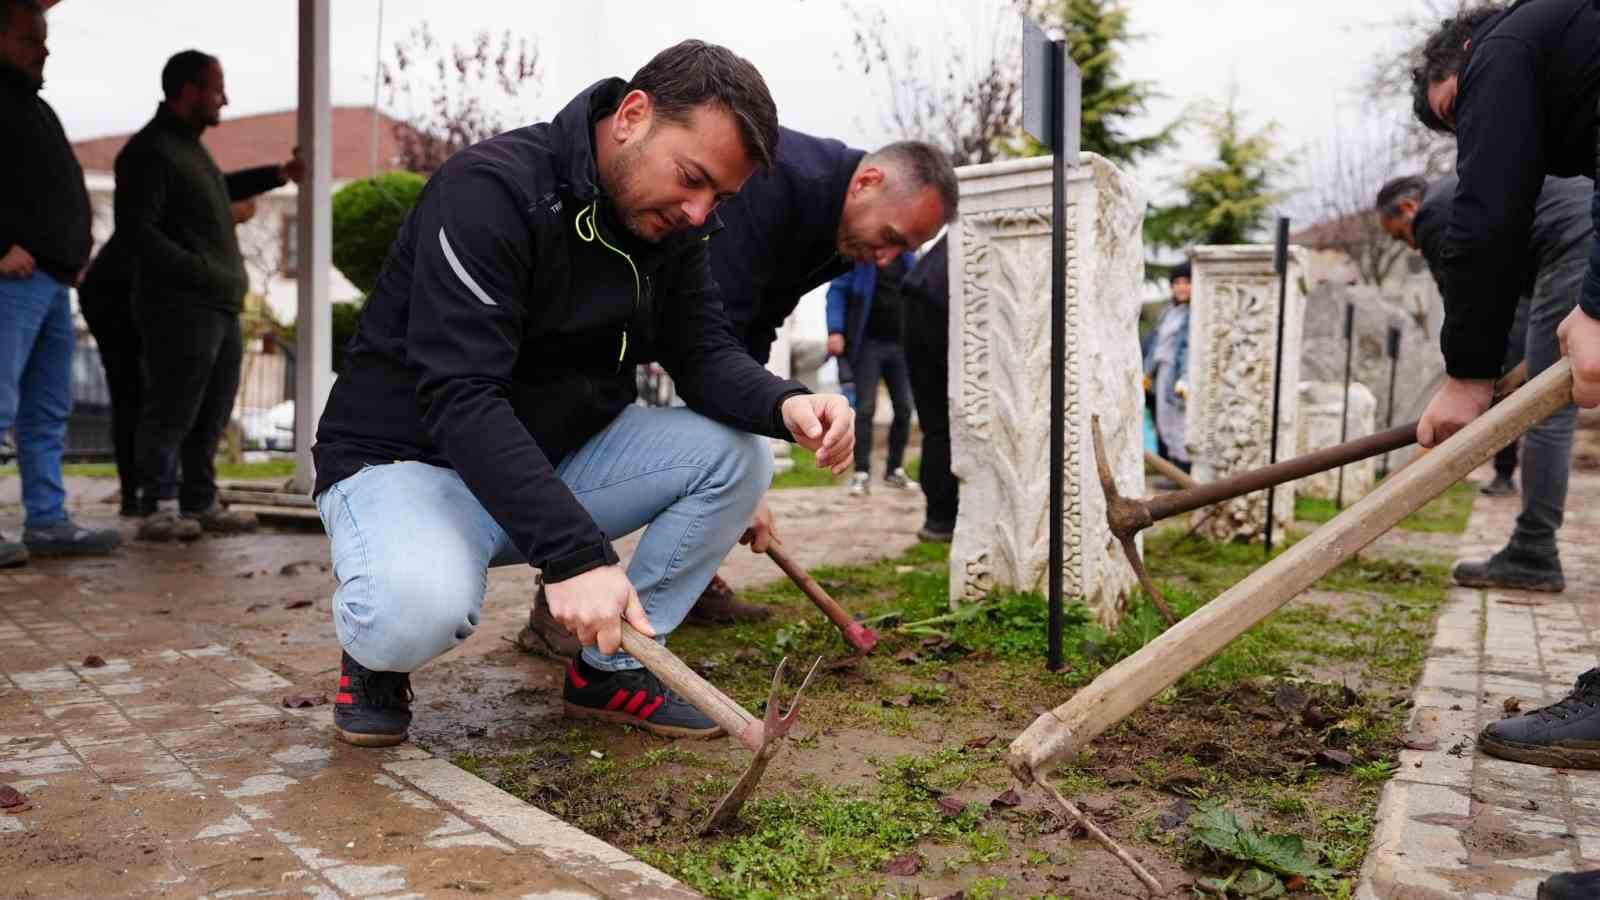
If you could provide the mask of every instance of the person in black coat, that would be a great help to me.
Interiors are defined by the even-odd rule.
[[[918,533],[924,541],[951,541],[959,507],[959,483],[951,471],[951,457],[948,379],[949,321],[948,235],[944,235],[923,255],[906,280],[905,290],[915,313],[904,318],[903,344],[922,437],[920,483],[927,502],[924,522]]]

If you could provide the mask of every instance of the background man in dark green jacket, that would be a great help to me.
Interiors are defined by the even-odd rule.
[[[15,428],[23,503],[27,515],[21,543],[0,539],[0,566],[20,565],[35,554],[107,552],[119,542],[118,532],[83,529],[67,516],[61,466],[71,403],[71,368],[75,341],[69,289],[78,280],[91,248],[89,201],[81,170],[54,111],[39,96],[47,54],[47,24],[40,4],[31,0],[0,0],[0,119],[6,130],[0,141],[0,435]]]
[[[218,502],[213,459],[233,408],[242,363],[242,341],[238,320],[248,282],[235,234],[230,203],[299,179],[300,160],[223,175],[199,138],[205,129],[218,123],[221,108],[228,103],[220,61],[197,50],[175,54],[162,69],[163,100],[151,122],[133,136],[117,157],[115,205],[117,232],[137,261],[133,307],[143,345],[155,351],[147,355],[145,389],[136,445],[141,484],[139,511],[146,515],[139,537],[152,540],[193,539],[203,529],[226,533],[254,529],[255,517],[227,512]]]

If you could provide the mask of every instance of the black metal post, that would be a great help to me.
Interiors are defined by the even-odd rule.
[[[1398,326],[1391,325],[1388,330],[1387,339],[1387,354],[1391,361],[1391,373],[1388,394],[1386,417],[1386,429],[1393,426],[1395,392],[1398,369],[1398,359],[1402,332]],[[1389,472],[1389,454],[1385,453],[1382,460],[1379,477],[1386,477]]]
[[[1279,281],[1279,296],[1273,377],[1272,409],[1270,426],[1269,465],[1277,462],[1283,357],[1283,342],[1287,284],[1288,240],[1290,219],[1280,216],[1277,221],[1277,229],[1274,262]],[[1273,544],[1275,487],[1268,488],[1264,541],[1265,553],[1270,558]]]
[[[1051,370],[1050,399],[1051,421],[1049,491],[1048,653],[1047,667],[1051,672],[1063,669],[1063,609],[1062,584],[1064,561],[1064,436],[1065,386],[1066,199],[1066,91],[1062,89],[1062,77],[1066,68],[1065,41],[1051,41],[1052,76],[1051,80],[1054,136],[1052,203]]]
[[[1344,325],[1344,336],[1347,346],[1343,385],[1340,440],[1341,445],[1348,441],[1348,422],[1349,390],[1352,377],[1353,345],[1353,328],[1355,308],[1353,303],[1347,303]],[[1345,481],[1345,468],[1341,466],[1338,472],[1336,499],[1336,509],[1343,510],[1343,493]]]

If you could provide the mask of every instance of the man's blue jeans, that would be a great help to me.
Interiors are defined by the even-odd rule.
[[[413,462],[371,466],[329,487],[316,500],[331,542],[334,572],[339,582],[333,605],[337,633],[345,650],[365,668],[381,671],[411,672],[470,636],[479,624],[489,567],[526,561],[454,470]],[[767,438],[736,431],[687,409],[628,407],[604,430],[559,464],[557,473],[610,540],[646,528],[627,569],[654,630],[664,637],[681,623],[749,522],[772,477],[772,454]],[[636,668],[641,664],[623,652],[607,658],[589,646],[583,652],[587,662],[604,670]]]
[[[27,529],[47,527],[67,519],[61,465],[72,404],[71,375],[75,340],[68,287],[39,271],[27,279],[0,279],[0,436],[14,428]]]

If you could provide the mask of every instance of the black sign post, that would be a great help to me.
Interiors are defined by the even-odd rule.
[[[1274,265],[1279,284],[1278,311],[1276,336],[1269,451],[1269,465],[1277,462],[1279,439],[1279,423],[1283,358],[1283,337],[1287,288],[1288,244],[1290,219],[1280,216],[1277,220],[1277,229],[1274,258]],[[1265,522],[1264,548],[1266,554],[1270,559],[1273,543],[1275,487],[1268,487]]]
[[[1400,351],[1402,332],[1398,326],[1391,325],[1388,330],[1386,351],[1391,363],[1391,373],[1388,391],[1385,429],[1393,428],[1395,390],[1398,372],[1398,360]],[[1380,467],[1379,478],[1386,477],[1389,472],[1389,452],[1384,453]]]
[[[1051,417],[1049,490],[1050,494],[1048,583],[1049,625],[1047,669],[1058,672],[1064,665],[1062,643],[1063,615],[1062,581],[1064,562],[1064,506],[1065,324],[1066,262],[1065,258],[1067,166],[1077,165],[1081,127],[1081,72],[1067,54],[1065,40],[1050,40],[1036,23],[1023,19],[1023,129],[1053,152],[1052,216],[1051,371],[1050,407]]]

